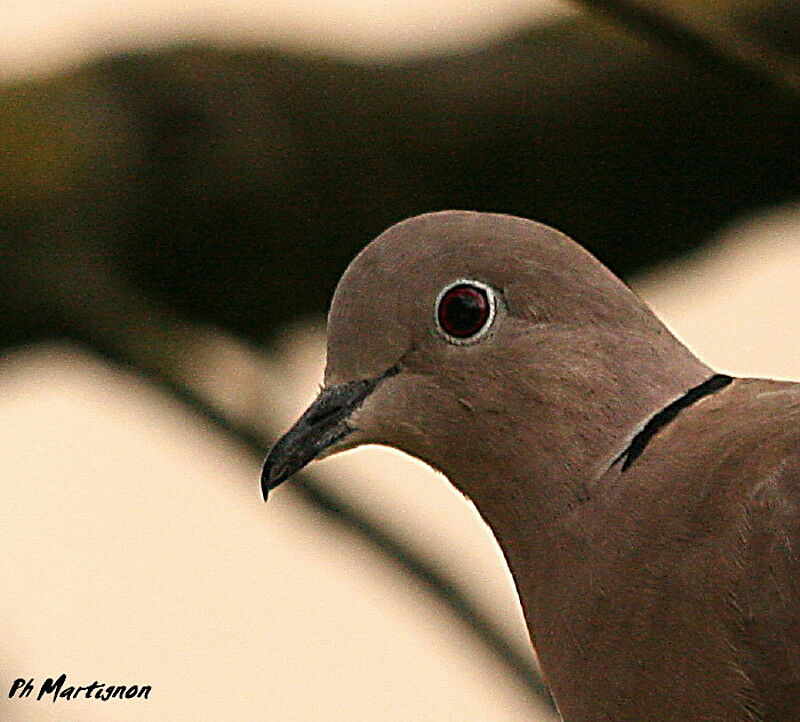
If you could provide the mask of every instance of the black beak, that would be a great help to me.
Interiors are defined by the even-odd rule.
[[[350,415],[376,387],[385,375],[377,378],[348,382],[322,390],[318,397],[288,432],[274,445],[265,462],[261,477],[261,488],[263,497],[266,502],[269,491],[294,474],[320,455],[323,451],[352,432],[354,428],[346,421]]]

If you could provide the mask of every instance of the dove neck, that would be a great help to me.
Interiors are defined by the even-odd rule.
[[[487,444],[475,450],[467,463],[453,465],[444,472],[472,500],[496,536],[514,578],[533,643],[557,699],[586,692],[582,675],[590,672],[583,644],[591,633],[592,594],[602,592],[608,579],[601,574],[629,540],[630,527],[624,519],[628,492],[645,482],[639,474],[652,446],[646,446],[624,471],[626,455],[635,440],[643,438],[652,419],[663,419],[671,406],[688,415],[698,399],[727,386],[727,377],[717,375],[670,336],[625,335],[609,333],[606,339],[593,335],[570,344],[565,337],[537,347],[533,362],[519,374],[517,395],[505,394],[507,406],[504,444]],[[650,478],[655,483],[669,483],[669,478]],[[677,414],[668,423],[680,424]]]
[[[613,475],[632,473],[622,471],[625,453],[652,417],[715,375],[665,330],[653,334],[609,328],[605,334],[596,328],[582,335],[580,329],[564,328],[561,336],[551,328],[544,342],[533,344],[522,369],[515,360],[514,389],[504,389],[501,408],[479,416],[495,428],[476,429],[471,438],[482,439],[467,456],[453,449],[441,468],[462,492],[471,498],[501,543],[513,571],[516,563],[528,563],[533,553],[551,554],[546,547],[551,531],[574,512],[601,500]],[[486,385],[470,402],[485,412],[497,401],[497,389]]]

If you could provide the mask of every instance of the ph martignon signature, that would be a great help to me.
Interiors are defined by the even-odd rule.
[[[106,701],[113,699],[148,699],[151,691],[151,685],[110,685],[96,681],[89,684],[77,686],[67,682],[67,674],[62,674],[56,678],[49,677],[37,686],[36,680],[32,678],[18,678],[13,681],[8,693],[8,698],[29,698],[36,691],[35,700],[49,699],[53,702],[60,700],[91,699]]]

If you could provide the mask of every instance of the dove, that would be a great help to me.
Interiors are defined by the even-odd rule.
[[[263,495],[315,459],[366,444],[389,445],[428,463],[471,500],[496,537],[514,578],[537,659],[564,720],[797,720],[800,713],[800,384],[717,374],[684,346],[629,287],[573,240],[546,225],[504,214],[443,210],[414,217],[390,227],[358,253],[341,278],[330,305],[325,382],[316,400],[272,449],[262,471]]]

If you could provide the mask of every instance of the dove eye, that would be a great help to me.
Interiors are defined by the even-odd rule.
[[[445,287],[438,296],[436,304],[436,319],[438,328],[451,343],[463,344],[475,342],[488,330],[494,318],[496,307],[496,300],[493,290],[485,284],[470,280],[460,280]]]

